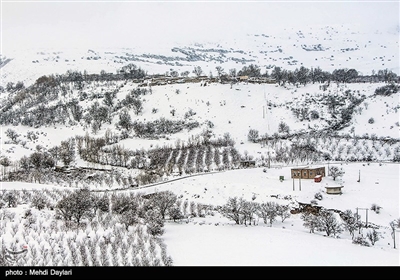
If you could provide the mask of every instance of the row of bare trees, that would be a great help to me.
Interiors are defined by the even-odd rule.
[[[254,225],[258,224],[259,218],[262,218],[265,224],[269,224],[271,226],[276,221],[277,217],[280,217],[282,222],[291,215],[289,205],[284,205],[273,202],[259,203],[254,201],[246,201],[245,199],[236,197],[229,197],[227,203],[218,209],[222,215],[233,221],[237,224]]]

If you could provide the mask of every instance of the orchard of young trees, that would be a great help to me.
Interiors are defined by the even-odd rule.
[[[5,250],[0,250],[0,265],[35,266],[167,266],[173,265],[173,260],[167,253],[165,244],[159,237],[163,235],[165,219],[172,219],[176,217],[176,210],[183,211],[179,207],[180,200],[173,194],[169,192],[156,194],[155,198],[144,198],[141,194],[131,195],[96,193],[84,188],[78,190],[56,189],[9,191],[2,190],[0,194],[1,234],[0,244],[1,248],[9,248],[15,251],[19,244],[28,244],[29,249],[21,258],[7,259]],[[23,203],[28,204],[29,208],[20,214],[10,210]],[[13,238],[3,238],[12,234]]]

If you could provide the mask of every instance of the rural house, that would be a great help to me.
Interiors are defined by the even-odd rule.
[[[247,82],[249,79],[250,78],[246,75],[241,76],[237,77],[239,78],[239,81],[243,82]]]
[[[314,179],[317,175],[321,175],[320,179],[321,181],[322,177],[325,177],[325,167],[317,167],[313,168],[305,167],[301,167],[297,168],[292,168],[291,171],[291,178],[296,179]]]

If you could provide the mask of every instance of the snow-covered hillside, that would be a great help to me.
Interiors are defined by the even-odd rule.
[[[23,44],[29,36],[21,27],[28,10],[21,9],[19,20],[12,18],[8,3],[4,37],[20,43],[13,48],[7,43],[0,56],[0,264],[39,266],[140,266],[400,266],[399,250],[400,206],[399,186],[400,182],[400,85],[399,28],[389,16],[391,24],[362,24],[375,16],[370,9],[368,17],[361,13],[354,17],[363,20],[358,23],[318,23],[306,25],[309,8],[303,9],[302,20],[294,2],[282,15],[286,20],[291,12],[294,24],[277,25],[276,2],[259,3],[263,9],[253,18],[246,8],[229,10],[221,3],[206,11],[204,7],[170,19],[180,8],[167,1],[145,9],[123,10],[125,3],[103,11],[111,3],[100,3],[89,12],[110,11],[110,15],[118,15],[118,28],[108,27],[111,17],[98,13],[96,17],[86,14],[89,6],[74,10],[76,22],[54,34],[54,38],[79,38],[85,41],[45,46],[47,36],[30,31],[37,44]],[[326,171],[320,183],[310,179],[292,180],[291,168],[325,167]],[[58,13],[48,14],[39,9],[31,25],[40,30],[41,14],[44,22]],[[156,26],[147,17],[153,8],[160,21]],[[15,260],[6,253],[23,249],[24,256]],[[327,194],[327,187],[342,187],[342,194]],[[86,32],[91,25],[89,18],[96,24],[97,36]],[[242,16],[230,21],[231,14],[217,14],[225,9]],[[333,13],[320,10],[315,17],[332,17]],[[63,26],[64,14],[59,14],[54,26]],[[220,23],[226,24],[226,34],[217,30]],[[115,44],[106,44],[110,30]],[[169,13],[160,12],[159,7],[170,7]],[[73,6],[59,5],[71,13]],[[201,26],[193,12],[205,23]],[[139,11],[146,17],[134,15]]]
[[[251,33],[245,34],[238,33],[234,38],[223,38],[218,41],[193,41],[180,44],[166,43],[155,46],[129,46],[119,49],[82,49],[77,48],[43,49],[26,49],[19,47],[9,53],[2,53],[2,61],[7,61],[1,68],[2,87],[9,82],[23,81],[25,85],[29,85],[42,75],[63,74],[69,70],[100,74],[101,70],[114,73],[123,66],[131,62],[143,68],[150,74],[158,74],[173,70],[180,72],[187,71],[192,72],[194,66],[201,66],[205,75],[217,75],[215,66],[221,66],[227,71],[232,68],[241,69],[244,65],[253,64],[259,65],[263,69],[271,69],[276,66],[291,70],[303,66],[308,68],[319,67],[326,71],[342,68],[353,68],[365,75],[369,75],[381,69],[388,69],[399,74],[399,60],[398,51],[399,47],[398,30],[394,27],[383,30],[366,29],[362,26],[352,25],[338,25],[320,26],[316,25],[304,28],[279,28],[264,34]]]
[[[314,130],[321,131],[337,121],[338,115],[329,111],[329,104],[324,101],[331,95],[346,97],[348,92],[356,96],[364,96],[363,102],[355,108],[350,121],[339,133],[340,135],[365,136],[375,139],[388,137],[398,139],[400,130],[398,117],[400,106],[397,94],[389,96],[374,96],[375,89],[384,85],[383,83],[353,84],[332,84],[325,92],[320,90],[320,84],[310,84],[304,87],[287,86],[283,87],[272,84],[254,84],[240,83],[233,85],[214,83],[203,86],[198,82],[188,84],[177,84],[151,87],[152,93],[143,97],[143,111],[138,115],[130,111],[131,118],[139,122],[152,122],[163,118],[173,121],[186,120],[199,123],[198,127],[190,130],[186,129],[176,133],[167,133],[162,137],[154,139],[148,138],[144,139],[131,132],[127,139],[120,139],[119,144],[129,149],[148,149],[166,146],[175,147],[178,141],[188,142],[192,137],[202,136],[205,130],[210,129],[212,134],[211,139],[215,139],[228,133],[235,142],[234,146],[242,154],[246,152],[256,158],[276,150],[271,140],[265,149],[263,142],[255,143],[248,141],[248,134],[250,129],[258,130],[260,138],[265,135],[279,135],[279,125],[282,121],[287,124],[291,133]],[[37,144],[47,149],[77,135],[83,136],[87,133],[97,137],[104,136],[108,130],[115,131],[121,109],[112,115],[111,124],[104,123],[96,135],[85,123],[44,125],[38,127],[3,125],[1,130],[2,154],[15,161],[35,151]],[[376,160],[391,159],[396,146],[390,145],[391,154],[386,154],[385,149],[390,146],[383,144],[382,148],[376,146],[374,151]],[[117,93],[116,100],[122,101],[130,91],[137,88],[136,83],[127,83]],[[313,111],[320,116],[316,119],[302,119],[294,114],[294,110],[307,108],[308,114]],[[115,88],[115,87],[89,85],[83,92],[101,92]],[[102,102],[103,98],[87,99],[80,103],[84,111],[98,101]],[[67,103],[80,95],[79,91],[73,90],[74,94],[60,98],[58,102]],[[330,150],[329,143],[318,137],[313,140],[319,142],[319,149]],[[19,135],[15,143],[5,134],[9,129],[17,131]],[[349,137],[344,140],[338,140],[343,148],[350,144]],[[350,156],[354,151],[344,149],[344,153]],[[359,145],[354,144],[353,148],[365,146],[361,140]],[[37,134],[35,141],[30,138],[31,134]],[[184,117],[188,112],[192,112],[190,118]],[[332,158],[336,157],[334,152],[330,151]],[[374,123],[369,123],[370,118],[374,118]],[[373,143],[367,145],[372,148]]]

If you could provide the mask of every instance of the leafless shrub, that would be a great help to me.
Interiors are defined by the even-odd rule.
[[[380,212],[380,210],[382,207],[374,203],[372,204],[370,209],[376,213],[379,214]]]
[[[379,232],[375,229],[373,227],[372,231],[367,232],[367,237],[370,242],[371,242],[372,246],[374,246],[374,245],[378,240],[379,242],[380,236]]]

